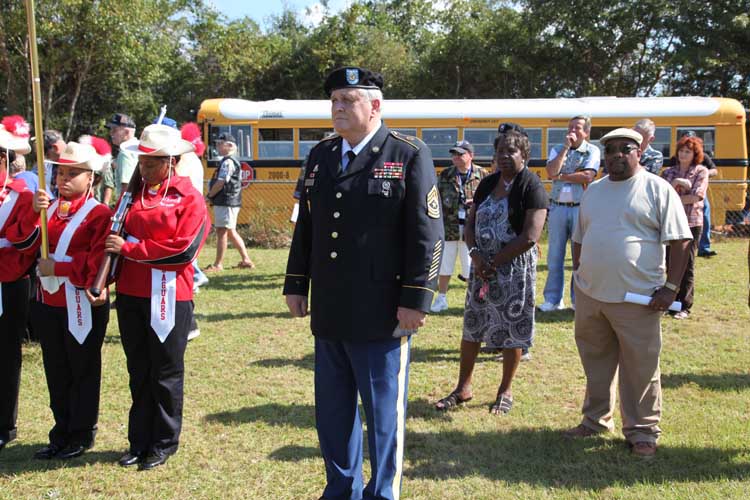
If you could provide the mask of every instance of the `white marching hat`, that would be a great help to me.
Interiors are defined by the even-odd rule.
[[[62,151],[58,160],[54,161],[47,159],[51,163],[61,165],[71,166],[96,172],[101,170],[102,166],[101,160],[99,160],[99,156],[93,146],[86,144],[81,144],[72,141],[67,143],[64,151]]]
[[[189,152],[193,152],[195,148],[192,143],[182,139],[181,134],[179,130],[165,125],[157,124],[151,124],[144,129],[137,144],[130,145],[123,148],[127,151],[138,155],[149,156],[178,156]]]

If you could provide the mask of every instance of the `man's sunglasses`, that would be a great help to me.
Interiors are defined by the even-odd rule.
[[[609,155],[613,155],[619,152],[623,154],[623,155],[627,155],[636,150],[640,148],[636,145],[630,144],[626,144],[618,147],[614,145],[605,145],[605,154]]]

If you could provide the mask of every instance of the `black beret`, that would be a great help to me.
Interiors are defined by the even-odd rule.
[[[383,77],[380,73],[376,73],[363,68],[347,66],[338,68],[332,71],[327,77],[324,86],[324,90],[329,97],[334,90],[345,88],[378,89],[383,89]]]

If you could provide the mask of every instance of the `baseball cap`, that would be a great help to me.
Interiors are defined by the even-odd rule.
[[[449,153],[454,153],[463,154],[468,152],[472,154],[474,153],[474,148],[472,144],[465,140],[457,141],[453,147],[449,149]]]
[[[110,119],[106,126],[108,128],[110,128],[118,126],[122,126],[128,128],[136,128],[136,125],[133,119],[127,115],[120,113],[115,113]]]
[[[229,142],[236,144],[237,144],[237,142],[233,135],[227,132],[221,132],[216,139],[216,141]]]

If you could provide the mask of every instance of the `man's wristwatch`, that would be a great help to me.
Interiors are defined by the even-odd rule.
[[[664,283],[663,287],[668,289],[673,292],[676,293],[679,291],[679,286],[674,284],[667,281],[667,282]]]
[[[479,248],[475,246],[474,246],[469,249],[468,254],[471,257],[474,252],[478,252],[479,250]]]

